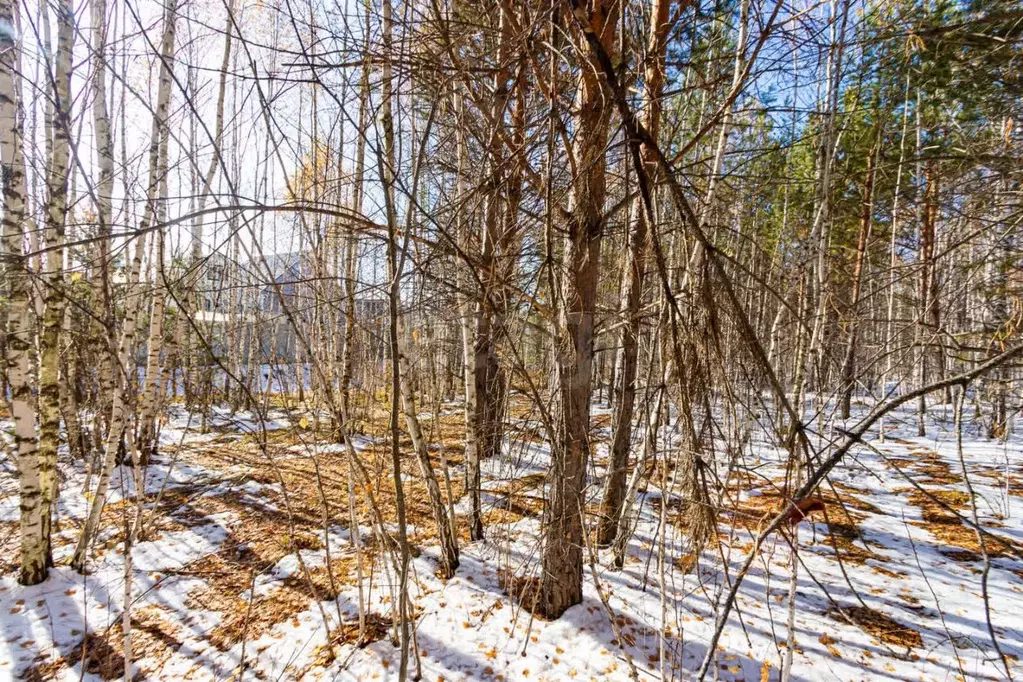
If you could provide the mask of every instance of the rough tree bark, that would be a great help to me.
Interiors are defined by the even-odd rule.
[[[601,509],[601,521],[598,533],[598,546],[608,546],[613,542],[617,533],[625,491],[628,457],[632,442],[632,426],[635,404],[637,363],[641,322],[639,315],[649,246],[648,228],[640,197],[636,197],[632,213],[633,219],[628,238],[628,252],[619,310],[624,322],[621,330],[617,364],[617,384],[615,391],[610,466]],[[661,108],[660,100],[664,82],[667,38],[674,23],[671,12],[672,0],[655,0],[651,13],[648,31],[647,62],[644,74],[644,103],[643,124],[654,138],[658,137]],[[650,151],[643,148],[644,163],[653,179],[657,176],[656,160],[650,157]]]
[[[601,76],[601,68],[586,44],[585,38],[577,28],[575,52],[579,65],[573,154],[576,173],[572,180],[572,211],[565,229],[564,252],[563,303],[554,322],[554,389],[558,410],[552,442],[551,468],[548,476],[549,498],[545,512],[539,608],[549,617],[557,617],[582,600],[582,569],[584,493],[589,444],[588,439],[593,351],[593,331],[606,186],[605,174],[609,121],[614,105]],[[586,21],[607,52],[614,48],[619,3],[615,0],[591,0],[585,4]]]
[[[920,216],[920,228],[918,298],[919,308],[917,330],[917,358],[918,386],[927,385],[930,375],[930,365],[928,347],[937,340],[940,317],[937,301],[932,300],[933,293],[935,232],[937,181],[931,164],[927,164],[924,174],[925,187]],[[925,395],[921,394],[918,401],[918,436],[922,437],[926,435],[927,400]],[[929,321],[934,329],[928,330]]]
[[[398,310],[400,295],[400,271],[397,259],[396,213],[394,204],[395,136],[392,106],[392,13],[390,0],[384,0],[382,15],[382,51],[380,125],[382,135],[381,148],[377,155],[380,180],[383,190],[388,232],[387,257],[389,282],[388,295],[390,324],[389,343],[391,358],[391,381],[390,446],[400,555],[398,604],[400,657],[398,676],[399,682],[404,682],[408,674],[408,658],[411,634],[408,618],[408,584],[410,553],[407,536],[405,502],[401,470],[399,412],[401,385]]]
[[[467,432],[467,441],[474,445],[467,449],[467,475],[473,488],[480,486],[480,462],[499,454],[503,435],[502,426],[507,378],[499,362],[497,351],[497,338],[503,325],[507,299],[501,274],[502,261],[508,257],[503,248],[507,241],[506,230],[514,228],[514,221],[502,221],[502,204],[510,199],[505,195],[507,175],[504,146],[499,136],[511,94],[510,44],[512,39],[509,19],[505,12],[501,12],[496,69],[494,77],[492,107],[490,119],[492,124],[487,145],[482,239],[478,262],[481,282],[474,314],[473,374],[475,399]],[[483,540],[483,528],[478,494],[473,494],[470,515],[470,536],[472,540]]]
[[[867,159],[867,168],[865,176],[858,237],[852,272],[852,290],[850,296],[848,338],[845,356],[842,367],[842,394],[840,404],[841,418],[848,419],[851,411],[851,401],[854,385],[855,364],[859,335],[859,318],[858,311],[862,285],[863,270],[872,221],[873,204],[874,168],[876,148],[872,148]]]
[[[142,387],[142,406],[139,422],[140,438],[137,442],[140,464],[147,465],[156,447],[156,434],[155,421],[161,400],[162,376],[161,365],[164,337],[164,319],[167,292],[164,269],[165,249],[165,238],[163,229],[157,229],[155,236],[155,245],[152,262],[154,291],[150,311],[150,327],[145,372]],[[155,215],[158,222],[163,222],[166,217],[166,205],[168,194],[167,169],[169,136],[165,127],[161,136],[158,167],[163,171],[160,179],[159,202]]]
[[[461,263],[456,263],[460,332],[463,365],[464,407],[466,434],[464,444],[465,466],[465,489],[470,501],[470,539],[481,539],[483,535],[481,516],[479,455],[475,432],[477,407],[476,370],[475,354],[476,308],[469,290],[473,283]],[[459,198],[467,195],[467,133],[462,124],[464,120],[464,97],[456,93],[453,106],[460,123],[457,133],[456,194]],[[465,209],[460,207],[456,216],[459,247],[466,254],[474,254],[475,248],[470,219]]]

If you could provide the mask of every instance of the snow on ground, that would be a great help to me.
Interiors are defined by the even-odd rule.
[[[951,425],[939,419],[918,439],[910,413],[889,421],[888,437],[855,447],[822,491],[828,515],[799,525],[793,680],[905,680],[1004,679],[1006,673],[990,639],[983,597],[983,550],[989,554],[987,588],[991,625],[1016,677],[1023,674],[1023,564],[1013,552],[1023,546],[1023,440],[1012,436],[1007,443],[984,440],[972,429],[962,451],[982,524],[994,534],[981,547],[967,524],[973,516]],[[212,434],[201,434],[179,413],[162,430],[160,457],[145,475],[147,497],[174,501],[132,551],[133,654],[136,668],[149,679],[236,679],[243,668],[245,679],[387,680],[397,677],[398,653],[387,636],[394,572],[382,559],[362,591],[380,638],[359,649],[337,627],[353,628],[360,599],[347,509],[335,508],[328,529],[298,549],[268,553],[266,539],[303,501],[283,496],[281,485],[242,461],[216,468],[210,458],[240,433],[258,431],[258,416],[215,414]],[[746,510],[746,520],[730,526],[722,514],[720,541],[705,548],[696,572],[685,573],[679,560],[690,550],[673,514],[677,492],[647,487],[623,571],[610,570],[610,551],[585,568],[583,602],[552,623],[533,617],[504,589],[510,574],[526,580],[537,575],[539,508],[550,451],[537,438],[510,439],[500,457],[484,464],[488,541],[462,546],[460,569],[446,582],[436,576],[437,550],[426,540],[411,565],[419,664],[426,680],[627,680],[635,673],[642,679],[691,679],[705,656],[718,604],[749,550],[752,537],[777,495],[785,452],[754,431],[742,467],[734,467],[722,506]],[[115,513],[97,541],[101,551],[84,577],[65,567],[87,508],[82,468],[62,463],[61,522],[50,580],[24,588],[16,583],[17,484],[9,467],[0,476],[0,520],[6,557],[0,583],[0,678],[109,679],[123,674],[120,623],[124,598],[123,513]],[[712,675],[719,680],[775,680],[785,652],[791,555],[784,539],[776,535],[767,541],[744,582],[721,639]],[[329,442],[282,448],[278,467],[343,457]],[[111,509],[134,503],[132,469],[119,468],[113,478]],[[607,456],[606,443],[597,443],[590,498],[596,504]],[[285,413],[274,413],[268,430],[292,426]],[[372,546],[375,537],[368,523],[360,528],[361,546]],[[384,442],[366,437],[357,443],[362,452]],[[606,437],[606,421],[596,420],[595,438]],[[279,524],[263,530],[251,528],[267,518]],[[728,460],[722,452],[716,465],[723,478]]]

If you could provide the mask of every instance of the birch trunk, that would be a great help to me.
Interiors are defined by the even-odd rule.
[[[466,437],[464,442],[465,472],[465,490],[470,499],[470,539],[479,539],[483,537],[480,494],[479,445],[474,437],[477,407],[477,393],[475,352],[476,314],[473,298],[470,292],[473,283],[462,264],[456,262],[456,272],[464,389],[464,406]],[[460,123],[457,128],[456,197],[465,197],[467,190],[466,173],[468,164],[466,134],[462,124],[464,120],[464,97],[456,93],[453,98],[456,116]],[[470,220],[464,208],[459,207],[457,214],[457,235],[460,249],[469,257],[474,251]]]
[[[165,11],[165,25],[161,47],[161,61],[156,110],[153,117],[149,150],[149,178],[147,188],[147,200],[127,284],[128,292],[113,381],[114,389],[109,426],[104,451],[103,465],[88,518],[77,543],[71,565],[78,572],[84,572],[89,545],[98,525],[125,424],[125,397],[122,383],[130,366],[141,296],[138,287],[147,231],[154,217],[161,176],[160,159],[161,138],[166,127],[171,91],[175,36],[176,0],[171,0]]]
[[[93,64],[92,85],[92,104],[93,128],[96,142],[98,177],[95,185],[96,203],[97,239],[93,248],[92,259],[97,272],[92,285],[99,288],[99,296],[93,296],[92,307],[95,319],[99,322],[96,338],[105,340],[98,343],[94,351],[99,359],[98,374],[100,383],[101,409],[96,411],[106,415],[106,407],[114,392],[112,363],[116,339],[108,334],[113,328],[113,304],[111,300],[110,282],[111,248],[110,240],[112,216],[113,166],[114,156],[109,113],[107,109],[106,62],[107,5],[105,0],[91,0],[90,5],[93,29],[92,35]],[[97,441],[100,437],[99,429],[94,429],[94,436]]]
[[[164,267],[165,255],[165,238],[163,228],[156,230],[153,268],[154,274],[154,293],[150,311],[150,328],[144,382],[141,388],[142,396],[142,409],[140,417],[140,438],[137,442],[140,465],[148,465],[151,455],[156,451],[156,417],[161,401],[162,374],[161,363],[164,341],[164,319],[167,291]],[[157,220],[162,223],[166,218],[168,194],[168,157],[169,129],[165,126],[161,132],[159,159],[160,179],[159,200],[155,215]]]
[[[73,34],[72,27],[73,7],[66,1],[57,10],[57,50],[55,60],[52,118],[53,141],[48,178],[48,197],[46,215],[46,241],[48,250],[43,275],[46,285],[43,302],[44,306],[39,344],[39,465],[44,543],[47,547],[47,564],[52,565],[49,550],[51,508],[56,496],[56,460],[60,437],[60,335],[64,313],[63,267],[65,226],[70,158],[71,104],[70,80],[72,65]]]
[[[150,311],[150,327],[145,371],[142,389],[142,408],[140,417],[139,458],[140,464],[146,466],[156,450],[155,418],[160,400],[161,376],[161,356],[163,348],[164,330],[164,317],[166,301],[166,288],[163,280],[164,238],[163,230],[158,230],[155,236],[156,242],[154,253],[154,293]],[[161,191],[161,203],[165,202],[166,194]]]
[[[46,211],[46,243],[48,250],[43,276],[46,286],[43,302],[42,328],[39,337],[39,464],[44,542],[47,546],[47,562],[52,565],[49,550],[51,508],[56,495],[56,474],[57,448],[60,443],[60,328],[63,323],[64,294],[63,287],[64,218],[68,208],[68,181],[71,158],[71,77],[74,36],[72,29],[73,8],[70,3],[62,3],[57,10],[57,50],[54,64],[52,122],[53,137],[47,183],[48,197]]]
[[[43,505],[41,466],[37,445],[36,422],[29,351],[32,347],[30,275],[28,259],[24,252],[27,192],[22,144],[22,122],[18,93],[14,78],[19,46],[6,40],[0,55],[0,155],[4,196],[3,235],[9,305],[6,332],[6,373],[10,387],[19,475],[20,507],[21,563],[19,581],[26,585],[38,584],[47,578],[50,561],[50,544],[43,521],[48,512]],[[0,22],[14,27],[13,0],[0,0]]]

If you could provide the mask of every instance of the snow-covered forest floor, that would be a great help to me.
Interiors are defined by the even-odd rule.
[[[251,415],[218,413],[206,434],[179,407],[162,431],[159,455],[146,470],[143,533],[132,550],[131,593],[132,656],[139,676],[151,679],[264,679],[385,680],[395,677],[399,652],[390,639],[394,572],[374,533],[362,486],[354,485],[369,643],[358,647],[359,572],[350,521],[348,459],[322,426],[275,409],[263,432]],[[414,456],[406,460],[404,478],[414,556],[411,586],[419,667],[425,680],[574,680],[691,679],[705,656],[718,604],[768,513],[777,510],[786,453],[756,429],[740,454],[716,453],[718,534],[692,568],[670,473],[646,486],[624,570],[612,571],[609,551],[587,548],[583,602],[552,623],[533,616],[522,603],[538,567],[544,476],[550,459],[541,432],[525,410],[514,411],[503,458],[485,463],[483,489],[487,541],[469,544],[462,501],[458,509],[462,566],[448,582],[435,575],[438,552],[428,499]],[[856,445],[821,490],[826,509],[799,525],[793,680],[905,680],[1004,679],[1007,673],[989,634],[987,618],[1015,677],[1023,671],[1023,441],[1014,435],[1005,443],[981,438],[979,424],[968,424],[963,450],[968,482],[957,451],[950,409],[938,406],[924,438],[915,437],[915,416],[905,411],[886,421],[887,438]],[[0,492],[0,679],[107,680],[123,676],[124,528],[135,500],[132,468],[118,467],[88,576],[67,567],[87,506],[84,465],[61,462],[60,525],[54,533],[56,567],[43,585],[22,588],[16,581],[18,498],[14,462],[4,461]],[[791,567],[789,543],[781,533],[770,536],[741,587],[708,680],[775,680],[785,656]],[[463,489],[461,410],[450,404],[435,425],[432,414],[421,415],[438,471],[446,459],[455,498]],[[387,473],[386,416],[370,420],[356,443],[375,483],[374,493],[387,521],[394,523],[393,485]],[[608,412],[594,408],[590,500],[595,512],[607,460]],[[967,483],[972,484],[981,525],[992,534],[979,546]],[[986,608],[982,585],[985,551],[989,559]]]

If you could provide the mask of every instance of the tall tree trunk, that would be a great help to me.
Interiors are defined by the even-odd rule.
[[[39,463],[44,543],[49,546],[51,508],[56,496],[56,460],[60,439],[60,335],[64,313],[64,242],[70,160],[71,100],[70,83],[72,64],[73,34],[72,20],[73,8],[70,2],[64,2],[57,9],[57,49],[54,68],[52,121],[53,139],[48,179],[48,198],[46,216],[46,243],[49,251],[46,255],[44,307],[39,344]],[[47,562],[53,565],[47,549]]]
[[[165,24],[161,47],[161,60],[156,109],[153,116],[148,153],[149,173],[147,188],[147,199],[127,283],[128,294],[112,382],[114,390],[102,469],[88,517],[75,549],[71,564],[76,571],[84,572],[88,547],[98,526],[126,421],[124,391],[131,365],[131,356],[134,346],[138,312],[141,304],[139,281],[148,228],[155,218],[155,206],[160,186],[160,179],[167,169],[160,169],[160,154],[161,140],[167,125],[167,115],[170,101],[175,38],[176,0],[171,0],[165,11]]]
[[[32,345],[30,276],[28,259],[24,252],[27,192],[22,144],[22,123],[18,91],[13,77],[17,70],[19,45],[5,40],[0,53],[0,154],[4,198],[3,225],[4,256],[6,260],[8,311],[6,331],[6,375],[10,386],[18,464],[20,493],[21,565],[18,579],[22,584],[35,585],[46,579],[50,562],[50,539],[45,533],[44,518],[49,512],[44,506],[43,480],[38,448],[30,355]],[[13,0],[0,0],[0,22],[7,26],[15,26]]]
[[[841,379],[842,393],[840,404],[841,419],[848,419],[851,411],[851,401],[854,385],[855,363],[859,332],[859,303],[865,257],[871,229],[873,206],[874,166],[876,149],[872,148],[867,159],[867,167],[862,200],[859,230],[853,266],[848,327],[848,338],[845,357],[843,362]]]
[[[156,449],[156,435],[155,422],[160,400],[160,389],[162,385],[161,359],[164,336],[164,317],[166,301],[166,291],[163,268],[164,250],[164,235],[162,230],[158,230],[155,236],[154,263],[154,292],[150,310],[150,326],[145,371],[142,387],[142,403],[139,421],[140,431],[138,442],[140,464],[147,465]],[[161,191],[161,205],[165,200],[167,195]]]
[[[810,285],[807,290],[808,300],[813,300],[816,293],[816,310],[813,317],[813,328],[807,351],[807,358],[811,365],[804,381],[814,382],[819,394],[824,382],[827,369],[825,358],[825,338],[828,328],[831,294],[829,290],[830,238],[833,221],[831,195],[832,191],[831,178],[835,153],[840,135],[835,132],[843,74],[842,69],[846,30],[850,4],[849,0],[834,0],[832,4],[831,38],[826,70],[825,109],[815,171],[815,211],[809,243],[816,242],[815,278],[809,279]],[[840,17],[836,16],[839,2],[842,8]]]
[[[98,341],[94,349],[98,359],[99,399],[97,414],[108,415],[107,408],[114,392],[113,375],[114,350],[117,341],[111,334],[114,330],[112,293],[110,286],[113,173],[114,156],[109,113],[107,109],[106,62],[107,0],[92,0],[90,4],[92,23],[93,72],[92,77],[92,121],[96,143],[98,176],[95,187],[96,205],[97,239],[93,247],[92,261],[98,273],[93,279],[93,286],[99,288],[99,296],[93,294],[92,307],[97,326],[95,336]],[[98,442],[100,431],[97,427],[94,434]]]
[[[452,577],[459,564],[457,539],[442,496],[437,478],[429,458],[427,443],[417,414],[413,386],[413,377],[408,357],[402,343],[405,338],[402,316],[398,312],[397,304],[400,300],[400,280],[408,255],[408,246],[414,227],[415,203],[410,200],[407,208],[404,233],[400,251],[397,255],[397,262],[389,262],[389,276],[391,280],[391,306],[392,326],[398,330],[392,337],[392,355],[399,374],[399,389],[406,426],[426,484],[441,547],[441,573],[446,578]],[[426,123],[418,156],[413,165],[410,198],[417,196],[435,109]],[[396,239],[397,229],[393,190],[385,187],[389,236]],[[393,148],[388,147],[390,152],[386,163],[395,164]],[[382,168],[381,177],[393,177],[388,170]],[[434,411],[434,419],[439,419],[439,412]]]
[[[141,388],[142,406],[139,424],[141,439],[136,441],[140,464],[147,465],[156,448],[156,416],[161,403],[162,374],[161,363],[164,341],[164,316],[166,304],[167,288],[166,274],[164,270],[165,254],[165,231],[161,228],[156,231],[152,266],[154,283],[154,292],[150,310],[150,327],[144,380]],[[162,223],[167,218],[168,182],[168,159],[169,129],[165,126],[161,132],[159,159],[160,177],[159,201],[155,213],[157,221]]]
[[[487,145],[483,230],[478,266],[481,276],[479,297],[475,307],[473,361],[473,379],[475,383],[475,399],[466,439],[476,444],[467,453],[467,469],[472,485],[478,486],[480,462],[499,454],[503,437],[502,425],[506,376],[499,363],[497,352],[497,337],[502,327],[506,297],[500,271],[503,259],[508,257],[501,248],[505,241],[505,230],[515,226],[502,221],[502,204],[508,197],[504,196],[507,174],[503,142],[500,138],[511,93],[509,61],[511,36],[510,21],[506,12],[501,12],[496,70],[493,87],[493,103],[490,118],[492,124]],[[483,540],[483,529],[478,494],[473,494],[470,523],[471,540]]]
[[[86,457],[86,448],[80,421],[78,395],[78,370],[81,359],[76,339],[73,335],[73,328],[71,318],[71,308],[64,305],[61,336],[61,370],[59,374],[59,395],[61,415],[65,423],[69,453],[73,460],[84,461]]]
[[[470,539],[477,540],[483,537],[480,485],[479,443],[476,436],[477,395],[475,341],[477,312],[473,297],[470,293],[473,283],[461,263],[456,263],[459,301],[459,316],[463,365],[465,425],[466,433],[464,444],[465,472],[465,489],[470,501]],[[466,132],[464,128],[464,97],[456,93],[454,107],[460,123],[457,134],[456,193],[457,197],[465,197],[467,190],[466,174],[468,170]],[[456,219],[459,247],[464,253],[472,255],[475,249],[470,216],[464,208],[459,207]]]
[[[896,294],[898,251],[898,241],[900,222],[899,201],[902,187],[909,114],[909,105],[911,89],[911,77],[907,74],[903,102],[903,110],[896,178],[892,201],[889,249],[889,270],[887,286],[888,290],[885,321],[884,344],[885,367],[881,377],[881,395],[887,399],[889,392],[888,385],[894,369],[894,362]],[[883,415],[878,424],[879,439],[883,442],[885,438],[885,420]]]
[[[203,212],[207,202],[213,194],[213,184],[218,170],[224,162],[222,144],[224,131],[226,88],[232,50],[234,2],[230,2],[224,29],[224,51],[220,66],[211,157],[193,208],[196,217],[192,221],[189,265],[184,288],[186,295],[179,301],[184,304],[178,330],[184,332],[186,353],[191,370],[188,384],[193,387],[199,386],[195,357],[201,351],[193,342],[193,327],[185,319],[185,315],[194,314],[202,307],[197,286],[200,281],[204,227]],[[158,259],[156,265],[157,281],[155,285],[150,326],[150,341],[147,355],[146,384],[149,388],[143,396],[143,407],[137,444],[141,461],[147,464],[154,448],[156,408],[159,403],[158,388],[160,384],[160,355],[163,343],[163,316],[167,291],[163,279],[163,232],[156,235]],[[166,193],[164,176],[161,194],[161,210],[165,210]],[[167,168],[166,149],[162,149],[161,166]],[[190,89],[194,95],[193,81],[195,77],[193,70],[189,75]]]
[[[341,385],[342,411],[347,419],[351,419],[351,384],[353,369],[356,315],[356,285],[358,258],[358,240],[354,233],[348,236],[345,258],[345,322],[343,348]],[[363,51],[363,62],[360,83],[358,123],[352,209],[358,214],[362,214],[364,193],[366,140],[368,121],[370,67],[368,63],[368,48]],[[367,41],[370,34],[368,6],[367,7],[365,31]]]
[[[937,341],[936,336],[938,331],[937,302],[931,300],[933,289],[931,280],[934,275],[934,252],[936,204],[936,182],[930,162],[924,172],[925,189],[920,216],[920,227],[918,301],[919,306],[917,332],[918,350],[917,357],[918,385],[923,386],[928,382],[930,374],[929,346]],[[918,400],[918,435],[922,437],[926,434],[927,403],[924,394]],[[928,330],[928,321],[934,322],[934,330]]]
[[[548,476],[549,500],[545,511],[540,606],[548,617],[558,617],[568,608],[582,601],[584,491],[589,445],[588,439],[593,351],[593,330],[606,190],[605,174],[609,119],[614,106],[601,74],[602,70],[577,27],[575,51],[579,64],[574,150],[576,175],[572,180],[572,211],[566,229],[562,291],[563,304],[554,323],[555,352],[554,388],[558,411],[552,442],[551,469]],[[587,5],[587,24],[608,52],[614,49],[619,3],[615,0],[591,0]],[[576,17],[568,19],[575,26]]]
[[[441,553],[441,573],[445,579],[452,577],[459,565],[459,556],[457,540],[440,488],[438,480],[429,457],[427,443],[416,412],[415,400],[410,379],[410,371],[407,360],[399,347],[399,368],[401,372],[400,390],[406,425],[427,489],[440,543]],[[434,419],[439,419],[439,413],[435,412]]]
[[[929,174],[927,182],[929,187],[933,186],[927,206],[928,215],[927,219],[929,234],[928,275],[929,296],[929,322],[933,339],[931,356],[936,379],[943,379],[945,375],[945,358],[942,325],[942,314],[936,252],[937,246],[937,232],[940,204],[940,174],[937,161]],[[951,387],[947,387],[943,392],[946,403],[952,403]]]
[[[400,268],[397,258],[396,214],[394,188],[396,160],[394,147],[395,137],[392,106],[392,19],[391,0],[384,0],[382,15],[382,50],[384,54],[381,77],[380,127],[382,134],[382,149],[378,154],[378,169],[383,190],[388,231],[387,254],[389,283],[388,294],[390,324],[389,341],[391,360],[391,381],[390,444],[400,556],[398,605],[400,656],[398,676],[399,682],[405,682],[408,674],[408,658],[411,634],[408,619],[408,581],[410,557],[407,535],[404,491],[401,468],[399,413],[401,386],[398,309],[400,301]]]
[[[632,426],[635,402],[637,362],[641,324],[639,316],[648,249],[648,228],[641,198],[636,197],[632,213],[633,219],[628,239],[628,252],[620,304],[620,313],[623,319],[617,362],[617,383],[614,405],[610,466],[602,503],[598,542],[600,546],[609,546],[616,536],[625,492],[628,457],[632,442]],[[664,82],[667,39],[674,22],[670,19],[672,0],[654,0],[648,30],[647,61],[644,77],[644,126],[655,139],[659,134],[661,106],[660,101]],[[648,148],[642,148],[643,160],[652,179],[657,177],[656,161]]]

